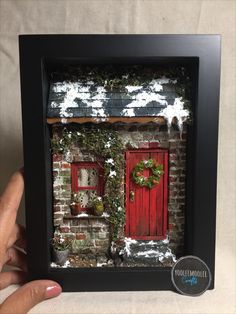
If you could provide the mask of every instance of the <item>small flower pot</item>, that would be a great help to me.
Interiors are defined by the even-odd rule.
[[[54,247],[52,251],[53,255],[53,261],[57,264],[61,266],[63,266],[66,262],[68,259],[69,253],[69,249],[67,249],[62,251],[56,250]]]
[[[74,204],[70,204],[71,215],[72,215],[76,216],[82,212],[82,211],[80,203],[72,203]]]
[[[94,215],[99,216],[101,216],[103,214],[104,210],[104,206],[102,202],[98,202],[100,203],[95,204],[93,210],[94,208]]]

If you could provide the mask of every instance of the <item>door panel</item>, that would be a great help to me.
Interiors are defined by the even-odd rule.
[[[164,197],[167,195],[168,173],[168,152],[161,150],[139,150],[135,151],[130,151],[126,152],[126,236],[136,239],[160,239],[166,237],[167,219],[167,197]],[[164,175],[161,176],[160,183],[151,189],[137,185],[133,180],[132,176],[132,172],[135,166],[142,160],[147,160],[149,159],[154,159],[160,164],[162,164],[164,169]],[[147,176],[151,175],[150,170],[144,169],[144,175]],[[135,194],[133,200],[131,193]]]

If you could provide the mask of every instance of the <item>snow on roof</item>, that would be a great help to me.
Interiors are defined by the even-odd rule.
[[[170,84],[168,79],[162,79],[156,79],[145,85],[135,86],[125,85],[125,91],[108,91],[102,86],[96,86],[96,84],[90,81],[86,83],[78,81],[74,82],[63,81],[61,82],[51,82],[48,105],[48,118],[57,117],[63,118],[78,117],[105,117],[154,116],[158,115],[161,110],[169,105],[167,104],[173,105],[176,97],[177,97],[174,84]]]
[[[189,111],[184,108],[184,103],[178,95],[176,91],[179,86],[177,80],[163,76],[158,78],[152,76],[143,78],[137,68],[135,72],[128,73],[117,78],[121,85],[109,86],[109,72],[104,72],[102,79],[98,80],[93,76],[95,72],[82,73],[82,76],[77,76],[72,78],[64,77],[57,78],[53,77],[50,83],[50,87],[47,118],[54,118],[65,119],[72,118],[93,118],[102,121],[107,118],[112,117],[164,117],[167,121],[169,125],[174,117],[177,117],[180,128],[189,115]]]

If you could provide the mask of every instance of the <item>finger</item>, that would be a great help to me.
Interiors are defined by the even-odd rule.
[[[13,270],[15,271],[11,271],[0,273],[0,290],[1,290],[7,287],[12,284],[20,284],[26,281],[26,273],[21,271],[19,271]]]
[[[0,200],[0,270],[2,266],[2,258],[5,254],[5,252],[7,245],[9,239],[15,223],[17,212],[21,199],[23,192],[24,187],[24,183],[22,173],[18,171],[12,175],[8,184]]]
[[[15,225],[12,232],[10,237],[8,241],[7,248],[9,248],[15,245],[25,250],[26,248],[26,241],[25,228],[22,226],[18,224],[15,224]]]
[[[0,212],[9,211],[17,211],[20,203],[23,192],[24,186],[24,182],[22,173],[19,171],[13,174],[10,179],[1,197],[0,202]]]
[[[55,282],[47,280],[39,280],[33,281],[28,283],[20,288],[6,299],[2,304],[0,309],[0,313],[17,314],[25,314],[33,307],[37,304],[47,299],[58,296],[62,290],[60,286]]]
[[[27,271],[27,267],[26,254],[25,254],[21,251],[20,251],[15,248],[9,248],[6,253],[5,256],[4,264],[17,267],[26,272]]]

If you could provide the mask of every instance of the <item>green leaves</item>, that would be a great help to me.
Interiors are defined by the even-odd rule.
[[[159,181],[162,174],[164,174],[163,167],[163,165],[157,164],[155,160],[151,159],[147,160],[141,160],[135,167],[132,173],[132,175],[134,182],[138,185],[143,187],[147,187],[150,189],[159,184]],[[143,173],[145,169],[149,169],[152,171],[152,175],[148,176],[150,177],[144,177]]]

